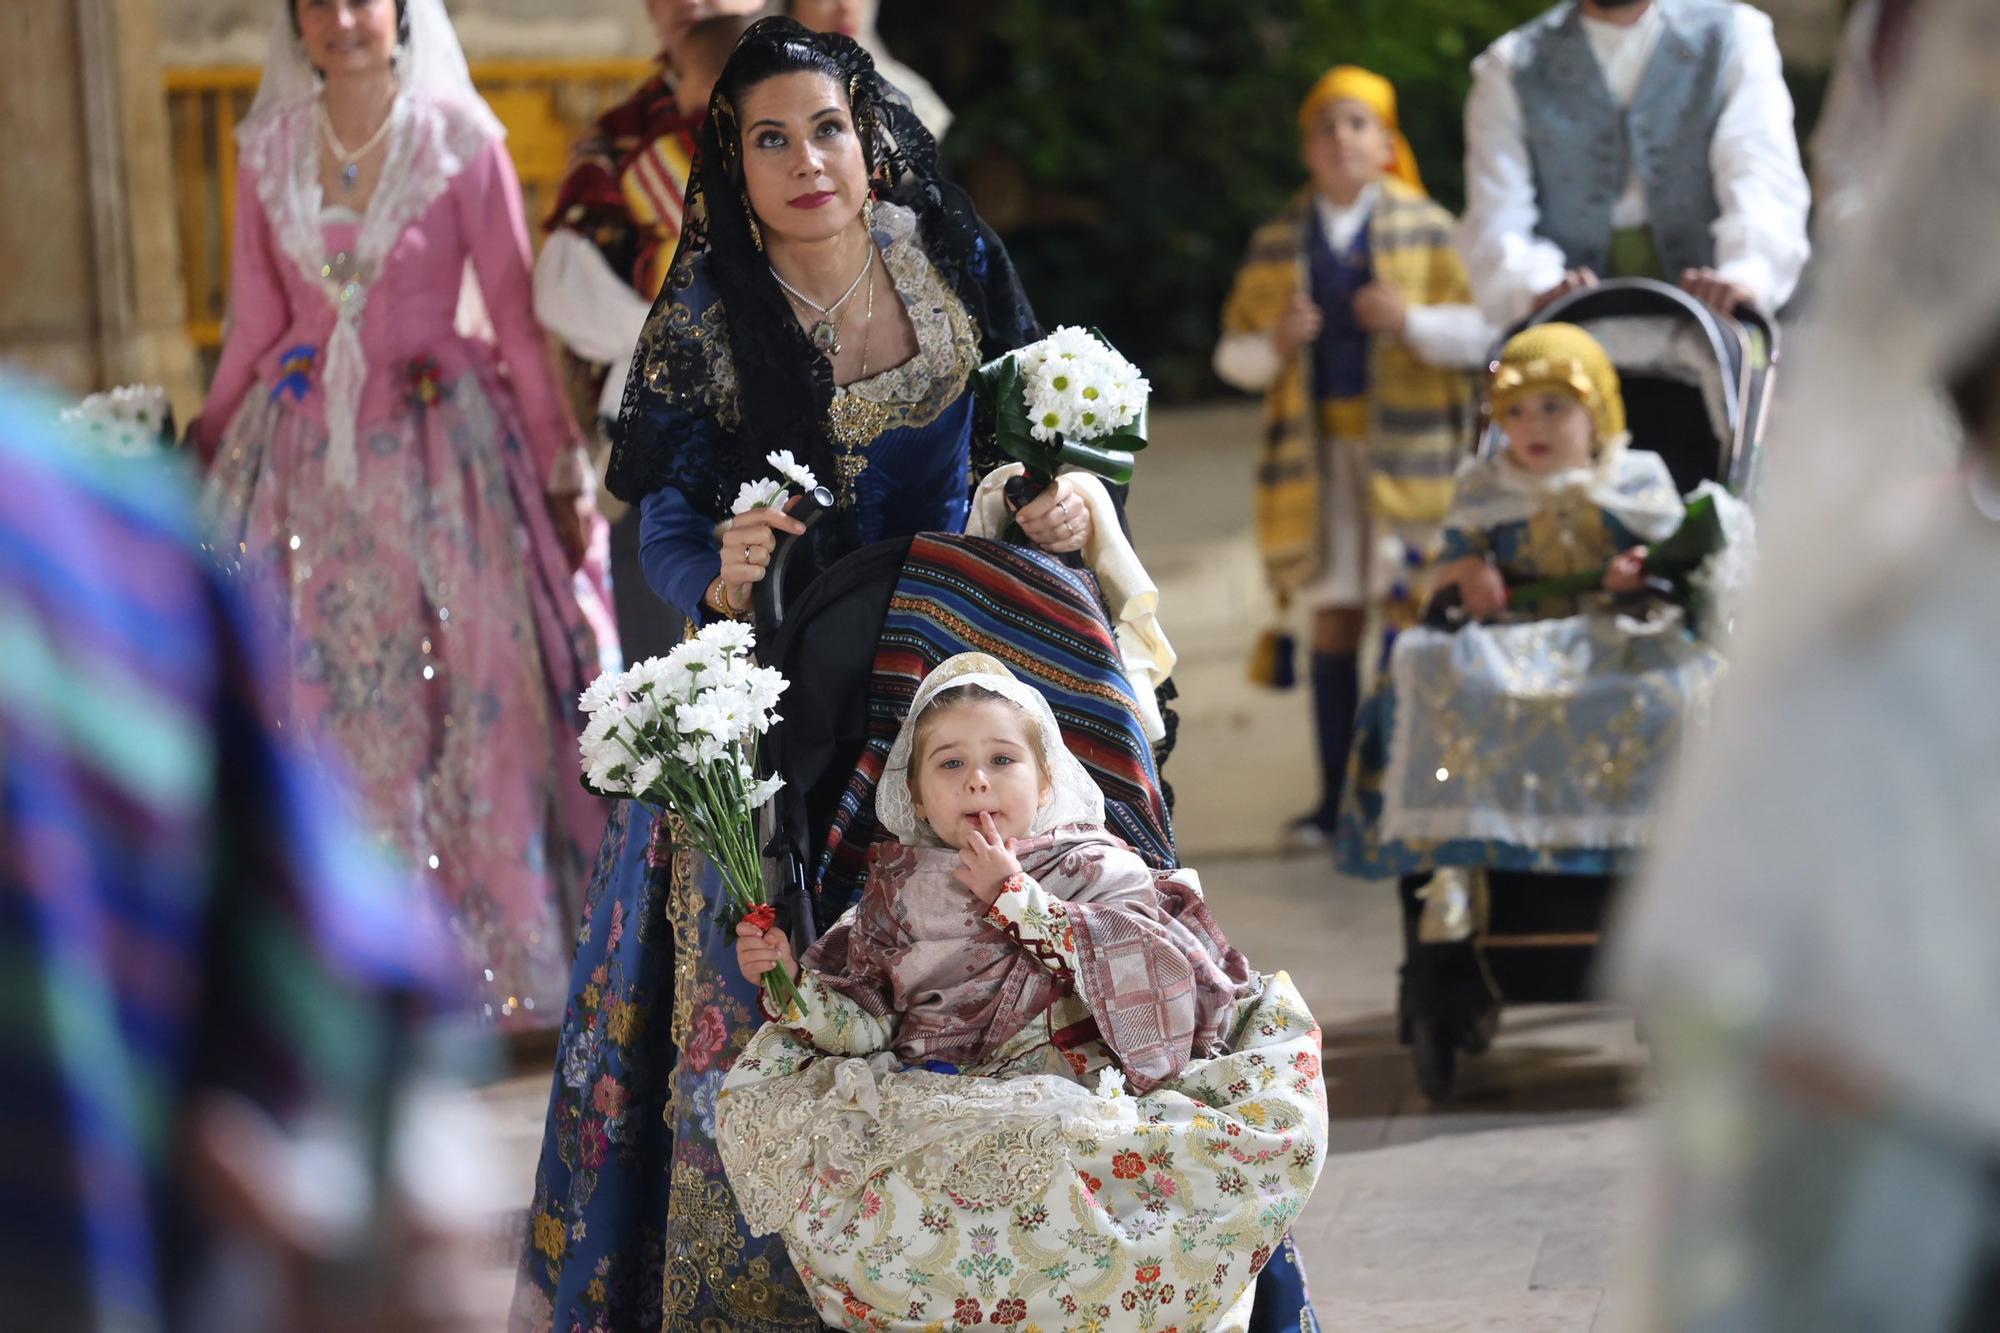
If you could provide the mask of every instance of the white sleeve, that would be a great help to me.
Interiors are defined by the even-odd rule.
[[[1722,276],[1751,288],[1765,311],[1774,313],[1790,298],[1810,252],[1807,230],[1810,192],[1795,139],[1793,103],[1783,78],[1781,57],[1770,17],[1747,5],[1738,4],[1732,50],[1722,73],[1725,103],[1710,146],[1710,166],[1721,211],[1713,230],[1717,270]]]
[[[559,229],[547,236],[534,270],[533,295],[534,312],[539,322],[585,361],[621,368],[630,361],[650,310],[650,303],[615,273],[596,247],[573,230]]]
[[[1421,361],[1433,367],[1455,369],[1483,369],[1498,334],[1479,307],[1472,305],[1413,305],[1408,310],[1402,337],[1412,353]]]
[[[1218,376],[1232,387],[1247,393],[1259,393],[1269,388],[1283,369],[1283,359],[1278,354],[1272,334],[1252,331],[1224,334],[1213,353],[1212,364]]]
[[[1497,42],[1473,62],[1473,84],[1465,106],[1466,162],[1466,212],[1459,231],[1459,245],[1476,298],[1490,323],[1503,328],[1526,315],[1535,296],[1560,283],[1567,267],[1561,248],[1536,234],[1539,212],[1532,164],[1523,135],[1521,111],[1513,81],[1514,43],[1510,34]]]

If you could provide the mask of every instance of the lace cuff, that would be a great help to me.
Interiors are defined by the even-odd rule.
[[[1022,871],[1005,879],[1000,893],[988,909],[987,921],[1012,936],[1039,961],[1056,973],[1073,975],[1078,969],[1077,945],[1066,902],[1047,893],[1034,878]]]

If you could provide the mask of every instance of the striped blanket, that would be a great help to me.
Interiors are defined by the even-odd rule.
[[[835,815],[817,873],[823,902],[845,905],[858,895],[866,876],[868,846],[889,836],[874,819],[873,797],[893,742],[919,683],[937,664],[958,653],[978,650],[999,658],[1047,697],[1069,748],[1097,780],[1106,800],[1106,825],[1151,864],[1162,869],[1177,865],[1171,826],[1149,744],[1096,588],[1089,575],[1033,550],[970,537],[930,534],[913,539],[880,634],[870,686],[867,743]]]

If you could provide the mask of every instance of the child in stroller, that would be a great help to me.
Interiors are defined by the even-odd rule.
[[[1550,897],[1581,890],[1598,896],[1650,836],[1663,776],[1688,722],[1702,713],[1723,659],[1711,642],[1695,633],[1685,607],[1657,595],[1648,578],[1647,549],[1678,531],[1687,509],[1666,463],[1655,453],[1630,447],[1619,376],[1604,348],[1579,326],[1549,322],[1510,338],[1494,370],[1488,396],[1507,447],[1462,467],[1446,527],[1439,583],[1457,593],[1467,622],[1458,631],[1422,627],[1399,636],[1377,693],[1365,710],[1336,845],[1339,869],[1366,878],[1397,876],[1422,906],[1411,914],[1409,948],[1469,940],[1480,928],[1483,874],[1567,876],[1546,885]],[[1408,965],[1398,1014],[1413,1049],[1435,1039],[1476,1049],[1498,1011],[1479,960],[1465,949],[1449,967]],[[1702,586],[1733,579],[1745,546],[1748,512],[1719,486],[1702,484],[1733,540],[1694,580]],[[1450,1090],[1449,1052],[1417,1050],[1419,1079],[1430,1096]],[[1592,590],[1550,592],[1538,584],[1601,571]]]
[[[780,1231],[825,1321],[854,1329],[917,1328],[940,1319],[1066,1327],[1108,1318],[1111,1306],[1172,1305],[1182,1330],[1244,1328],[1254,1279],[1309,1195],[1324,1158],[1326,1115],[1317,1028],[1287,976],[1259,977],[1221,935],[1191,870],[1156,871],[1105,829],[1103,796],[1065,744],[1047,701],[993,657],[967,652],[927,675],[891,750],[876,807],[897,841],[876,847],[862,901],[807,953],[799,985],[804,1005],[756,1035],[726,1080],[719,1107],[723,1159],[753,1231]],[[749,978],[792,960],[782,931],[742,927],[738,961]]]

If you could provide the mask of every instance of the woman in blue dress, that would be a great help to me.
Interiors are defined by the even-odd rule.
[[[972,466],[996,463],[969,384],[978,364],[1041,336],[1004,250],[961,192],[938,174],[934,141],[879,80],[867,55],[850,40],[770,18],[746,33],[720,80],[702,133],[683,241],[635,356],[607,481],[616,495],[642,506],[642,561],[651,587],[696,623],[746,613],[779,531],[801,526],[777,510],[730,511],[742,485],[774,476],[766,455],[785,449],[834,491],[837,507],[810,531],[816,564],[884,538],[964,527]],[[713,868],[674,840],[650,807],[623,802],[599,854],[573,972],[513,1324],[524,1330],[812,1329],[819,1321],[777,1238],[749,1239],[715,1151],[715,1097],[725,1071],[760,1023],[754,993],[734,968],[733,937],[716,919],[721,891]],[[1074,552],[1088,537],[1088,512],[1061,480],[1017,515],[1024,533],[1046,552]]]

